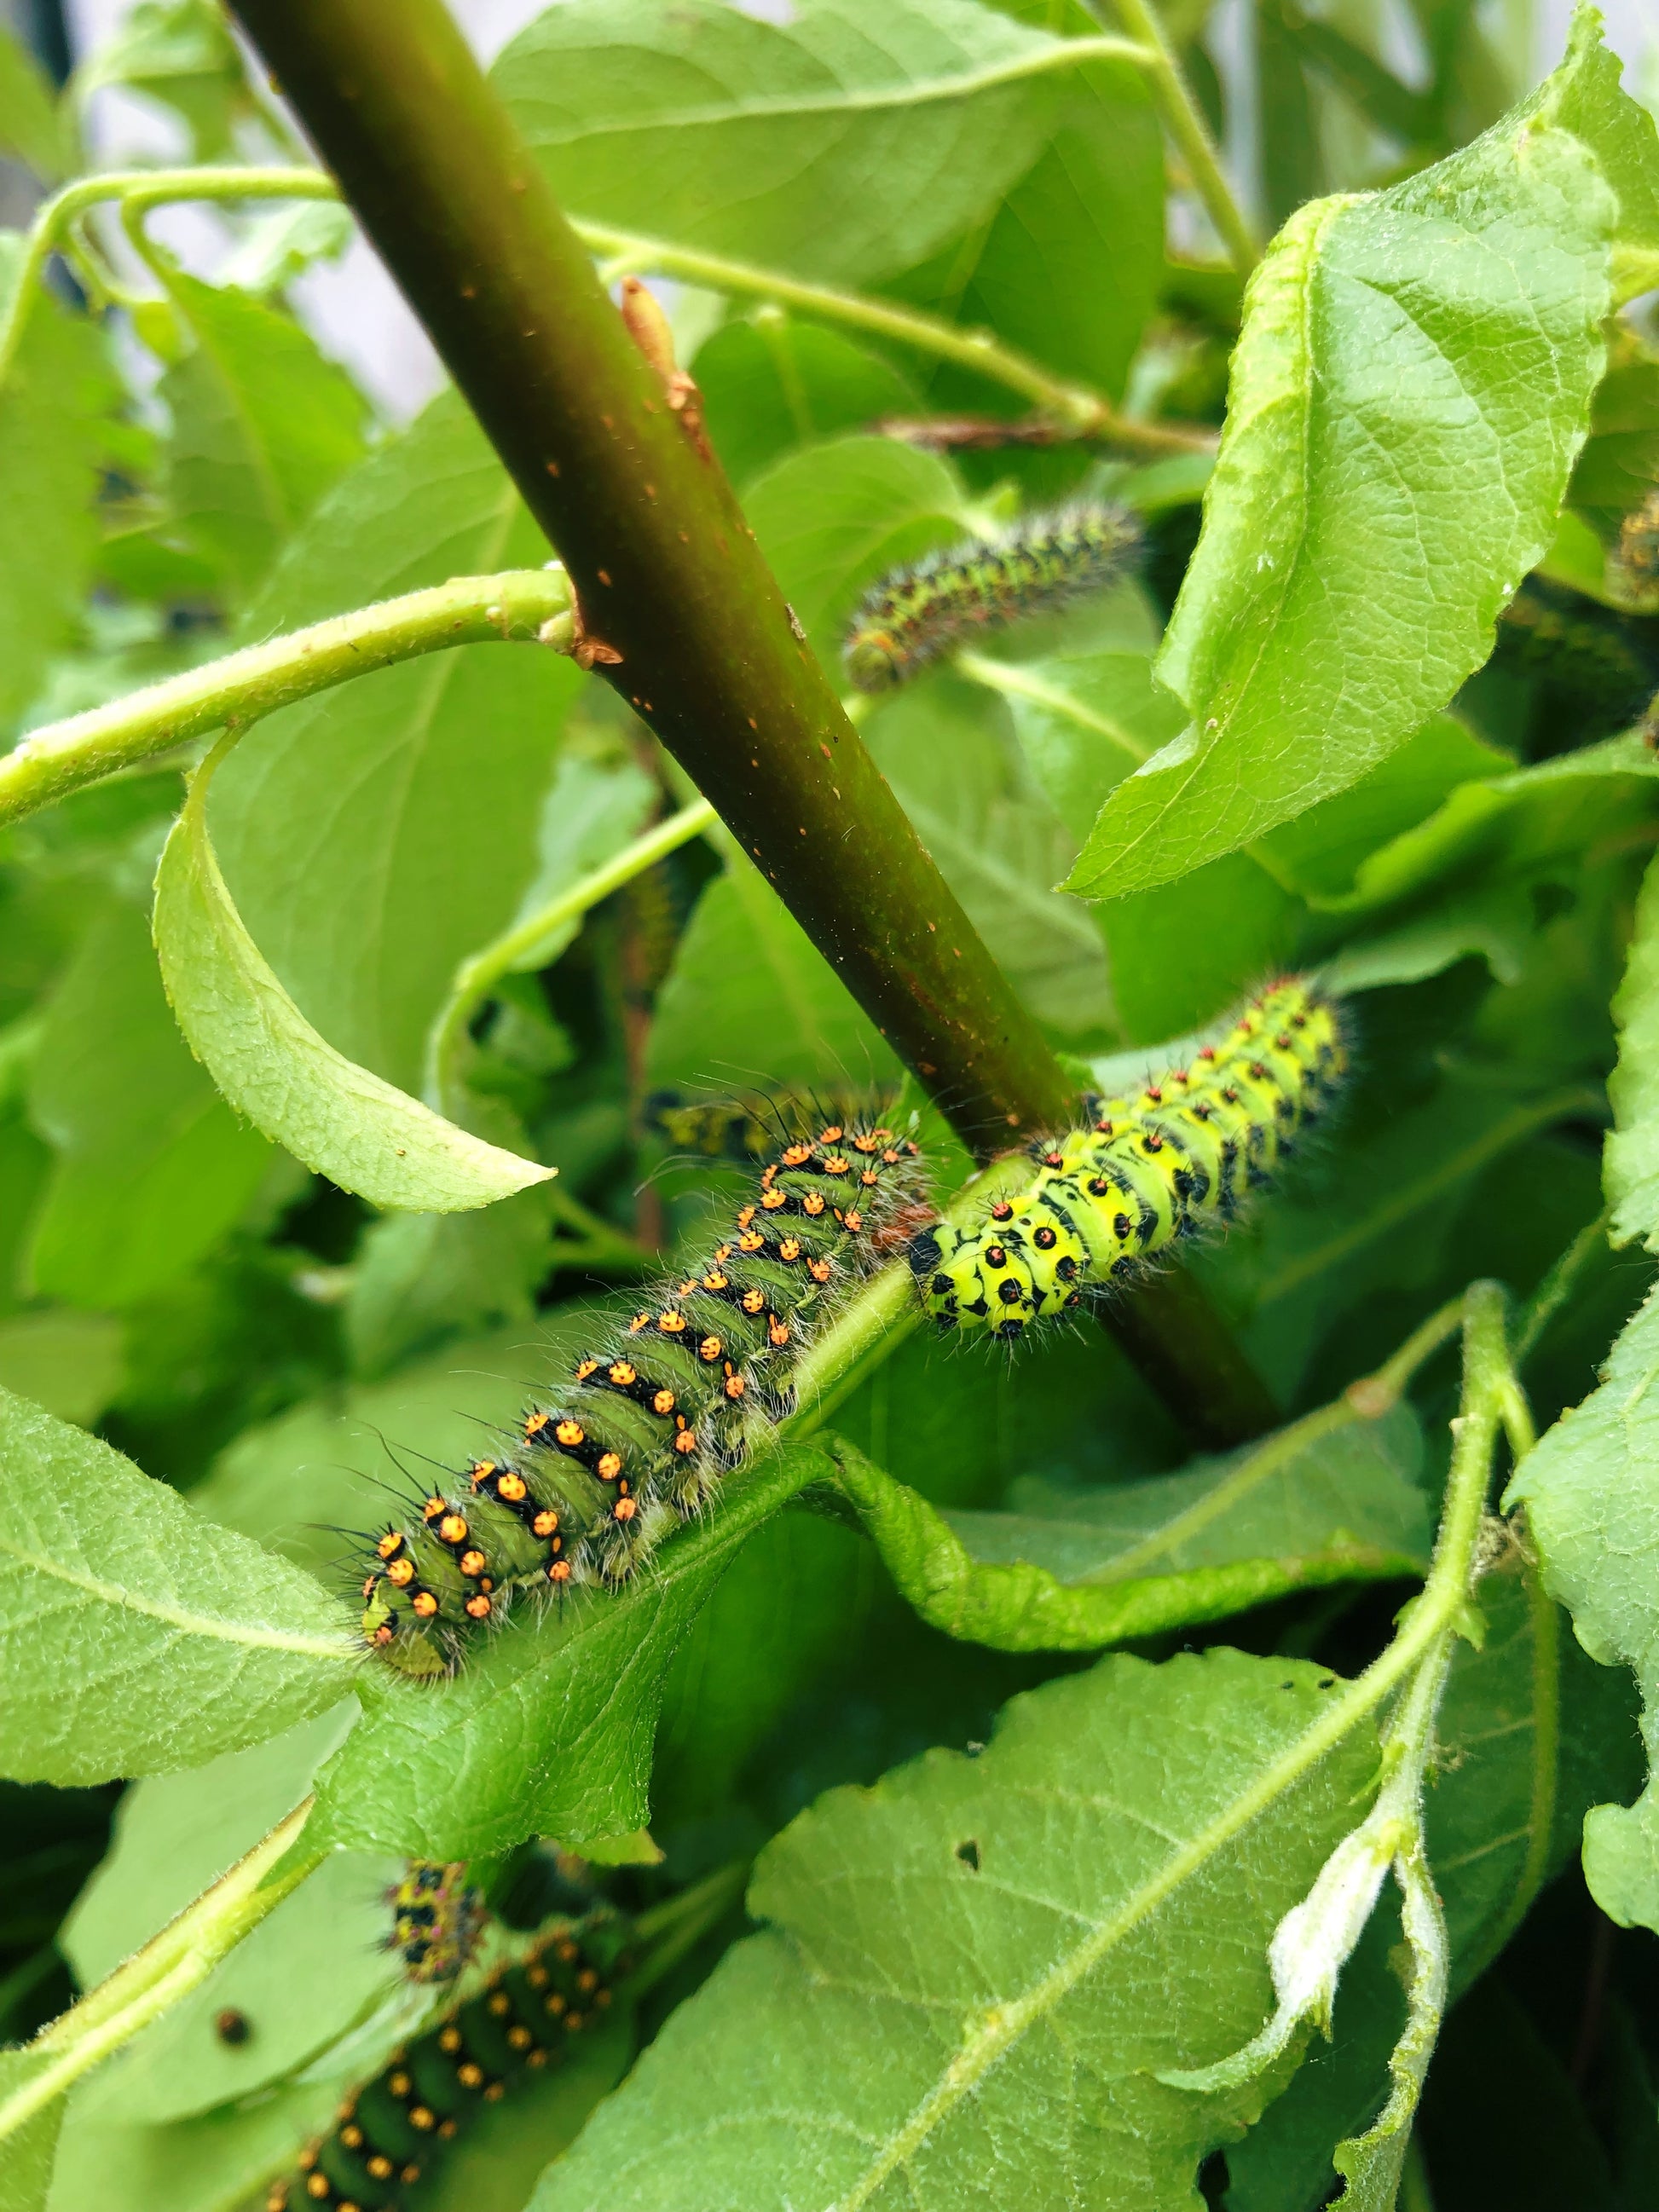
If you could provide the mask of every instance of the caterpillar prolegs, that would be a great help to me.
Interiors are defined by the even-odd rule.
[[[1017,1339],[1036,1322],[1079,1304],[1087,1291],[1129,1283],[1150,1259],[1212,1218],[1230,1219],[1248,1192],[1268,1182],[1300,1131],[1324,1109],[1344,1075],[1347,1054],[1337,1006],[1304,979],[1280,981],[1252,1001],[1224,1039],[1130,1097],[1093,1102],[1087,1125],[1033,1148],[1042,1170],[1026,1192],[994,1205],[986,1221],[965,1230],[942,1222],[912,1238],[908,1257],[927,1311],[945,1328],[983,1329],[1006,1341]]]
[[[528,1409],[512,1453],[476,1460],[456,1479],[436,1485],[415,1514],[370,1537],[362,1631],[372,1646],[411,1674],[446,1672],[469,1631],[499,1618],[518,1593],[625,1581],[677,1521],[695,1514],[789,1407],[793,1364],[848,1291],[913,1226],[921,1165],[915,1143],[884,1127],[829,1123],[783,1146],[713,1252],[586,1352],[556,1392]]]

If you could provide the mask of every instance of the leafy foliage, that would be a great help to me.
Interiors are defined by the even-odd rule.
[[[178,258],[122,190],[0,246],[0,714],[8,739],[83,744],[88,709],[150,721],[133,761],[26,817],[0,795],[0,2202],[9,2212],[240,2212],[426,2016],[384,1948],[384,1890],[404,1855],[469,1859],[506,1927],[568,1856],[638,1934],[637,1972],[580,2063],[488,2109],[409,2210],[1048,2202],[1252,2212],[1650,2201],[1659,2166],[1659,2029],[1643,1930],[1656,1929],[1653,1249],[1659,1249],[1659,617],[1641,517],[1659,465],[1659,137],[1584,7],[1541,86],[1473,7],[1419,7],[1409,84],[1360,12],[1255,0],[1248,73],[1195,0],[1162,11],[1187,84],[1278,231],[1253,273],[1221,264],[1205,140],[1136,28],[1066,0],[562,0],[512,40],[491,82],[602,265],[660,275],[690,398],[811,652],[836,680],[849,612],[891,568],[1075,496],[1131,507],[1146,537],[1138,573],[1097,598],[980,641],[856,712],[860,734],[957,902],[1079,1085],[1107,1096],[1184,1063],[1239,994],[1295,968],[1347,994],[1355,1079],[1285,1183],[1185,1265],[1276,1401],[1268,1431],[1219,1453],[1091,1322],[1000,1363],[925,1335],[902,1255],[848,1297],[708,1510],[622,1592],[571,1589],[484,1638],[452,1680],[408,1680],[365,1652],[354,1618],[366,1535],[503,1442],[595,1334],[702,1256],[755,1182],[732,1139],[673,1151],[659,1094],[837,1117],[862,1092],[921,1143],[942,1206],[972,1170],[933,1098],[807,931],[599,670],[532,643],[431,649],[177,747],[141,687],[380,599],[548,559],[513,481],[453,391],[396,425],[356,388],[301,279],[353,234],[310,172],[289,202],[217,185],[223,250]],[[0,37],[0,149],[51,185],[79,173],[87,101],[117,85],[225,172],[307,158],[211,0],[141,0],[62,91]],[[1479,1511],[1496,1451],[1514,1461],[1501,1530]]]

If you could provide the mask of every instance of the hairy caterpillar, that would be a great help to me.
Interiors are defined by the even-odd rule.
[[[488,1917],[483,1893],[466,1881],[466,1863],[440,1863],[411,1858],[399,1881],[386,1893],[394,1922],[386,1948],[400,1954],[409,1978],[421,1983],[442,1983],[455,1979],[474,1955]]]
[[[859,605],[843,644],[847,678],[860,691],[877,693],[897,687],[960,643],[1035,615],[1052,612],[1113,582],[1122,574],[1141,543],[1139,525],[1127,509],[1106,504],[1083,503],[1026,518],[1001,537],[972,539],[884,576]]]
[[[831,1124],[783,1146],[714,1251],[581,1357],[551,1399],[528,1409],[512,1457],[481,1458],[427,1496],[416,1513],[370,1537],[362,1627],[368,1644],[405,1670],[420,1675],[447,1672],[468,1631],[500,1617],[517,1591],[553,1591],[576,1582],[617,1585],[634,1572],[666,1531],[707,1504],[722,1475],[741,1464],[756,1430],[769,1428],[789,1407],[792,1366],[842,1296],[902,1233],[920,1177],[918,1147],[886,1127]]]
[[[396,2212],[433,2166],[439,2145],[451,2142],[481,2106],[500,2100],[520,2079],[561,2063],[574,2038],[603,2015],[612,2002],[609,1979],[625,1939],[614,1922],[548,1935],[519,1963],[499,1969],[478,1990],[392,2057],[380,2073],[343,2104],[331,2130],[300,2153],[298,2174],[274,2182],[266,2197],[266,2212],[297,2212],[301,2206],[333,2207],[339,2212]]]
[[[1037,1321],[1079,1304],[1086,1290],[1131,1279],[1151,1256],[1193,1231],[1205,1216],[1229,1218],[1247,1190],[1267,1182],[1298,1131],[1322,1110],[1343,1075],[1346,1058],[1341,1024],[1334,1003],[1303,978],[1282,980],[1255,998],[1222,1041],[1200,1051],[1192,1066],[1170,1072],[1135,1097],[1092,1103],[1091,1125],[1033,1148],[1042,1169],[1026,1193],[993,1205],[988,1220],[965,1231],[941,1223],[911,1239],[908,1257],[927,1309],[944,1328],[982,1328],[1011,1341]]]
[[[1558,604],[1538,579],[1528,579],[1502,615],[1493,659],[1570,696],[1580,735],[1587,720],[1599,729],[1620,728],[1637,719],[1659,682],[1659,657],[1639,623],[1576,598],[1571,605]]]
[[[645,1103],[646,1127],[661,1135],[672,1151],[735,1164],[762,1164],[778,1148],[781,1131],[787,1138],[807,1133],[815,1121],[857,1123],[864,1102],[855,1094],[833,1091],[808,1100],[787,1095],[757,1101],[697,1101],[666,1088],[649,1094]]]
[[[1650,587],[1659,582],[1659,487],[1649,492],[1640,505],[1625,514],[1620,526],[1618,557],[1622,568],[1635,584]]]

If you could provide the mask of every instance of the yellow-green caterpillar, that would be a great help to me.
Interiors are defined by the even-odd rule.
[[[860,691],[877,693],[896,687],[959,645],[1030,617],[1056,611],[1080,597],[1103,588],[1123,574],[1141,543],[1139,524],[1126,508],[1101,503],[1080,503],[1028,517],[1000,537],[975,538],[888,574],[869,592],[854,615],[842,649],[848,679]]]
[[[1017,1339],[1032,1324],[1078,1304],[1086,1291],[1131,1280],[1149,1259],[1210,1218],[1230,1218],[1249,1188],[1267,1182],[1300,1130],[1324,1108],[1344,1075],[1347,1054],[1338,1007],[1306,979],[1279,981],[1251,1001],[1224,1038],[1131,1097],[1093,1103],[1090,1124],[1034,1149],[1042,1170],[1024,1194],[994,1204],[985,1222],[967,1230],[940,1223],[912,1238],[908,1255],[927,1309],[942,1327],[986,1330],[1006,1341]]]

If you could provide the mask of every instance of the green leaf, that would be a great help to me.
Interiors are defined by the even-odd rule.
[[[341,1848],[397,1850],[439,1858],[495,1856],[533,1834],[554,1835],[572,1846],[646,1826],[652,1745],[665,1674],[675,1650],[743,1540],[807,1482],[830,1477],[833,1465],[818,1452],[784,1449],[726,1485],[711,1517],[665,1545],[650,1571],[616,1594],[585,1589],[562,1600],[556,1613],[538,1622],[525,1612],[475,1649],[457,1678],[440,1686],[416,1686],[379,1666],[359,1678],[364,1717],[318,1778],[319,1802],[308,1833]]]
[[[1435,716],[1358,783],[1267,834],[1252,851],[1285,887],[1310,900],[1340,900],[1354,887],[1356,875],[1370,855],[1425,821],[1463,783],[1500,778],[1516,765],[1511,757],[1471,731],[1453,714]]]
[[[0,151],[27,164],[44,182],[60,182],[69,166],[70,148],[65,143],[65,130],[58,114],[55,88],[32,52],[9,28],[0,31]]]
[[[195,775],[186,805],[168,840],[157,875],[155,934],[163,980],[182,1030],[230,1103],[306,1165],[379,1206],[444,1212],[481,1207],[548,1178],[554,1171],[474,1137],[337,1052],[307,1022],[252,940],[231,900],[208,832],[206,806],[214,767],[211,758]]]
[[[939,458],[889,439],[849,436],[789,455],[751,485],[744,505],[750,522],[785,594],[832,680],[840,683],[840,648],[846,623],[864,589],[889,570],[963,536],[968,525],[963,495],[955,473]]]
[[[1659,128],[1651,112],[1621,90],[1621,64],[1602,41],[1603,19],[1599,9],[1582,0],[1574,13],[1563,64],[1522,108],[1551,125],[1572,133],[1590,148],[1603,177],[1617,196],[1619,209],[1614,261],[1615,297],[1621,300],[1651,286],[1659,274]]]
[[[726,1094],[750,1085],[878,1086],[894,1079],[897,1061],[838,978],[751,863],[734,852],[724,873],[707,887],[678,946],[673,966],[658,996],[647,1051],[647,1077],[653,1086],[710,1085]]]
[[[1158,670],[1188,707],[1191,727],[1109,800],[1067,887],[1109,898],[1174,878],[1353,783],[1419,729],[1486,657],[1498,611],[1547,546],[1600,371],[1611,199],[1579,141],[1513,117],[1459,155],[1381,193],[1312,203],[1290,222],[1254,277],[1202,537],[1182,589]]]
[[[1619,1063],[1607,1085],[1616,1126],[1605,1142],[1603,1159],[1604,1187],[1612,1213],[1611,1234],[1615,1243],[1626,1243],[1640,1238],[1651,1249],[1659,1248],[1659,862],[1649,866],[1638,898],[1625,975],[1612,1006],[1620,1036]]]
[[[708,434],[730,478],[740,489],[793,449],[867,428],[884,416],[911,414],[919,404],[915,388],[894,368],[837,331],[789,319],[778,308],[761,308],[746,319],[727,323],[702,344],[691,366],[702,395]]]
[[[1321,1711],[1334,1678],[1304,1665],[1218,1650],[1155,1667],[1122,1656],[1014,1700],[978,1758],[936,1751],[867,1790],[836,1790],[793,1824],[762,1856],[750,1894],[750,1911],[771,1925],[738,1946],[665,2029],[536,2196],[535,2212],[571,2212],[601,2197],[635,2207],[737,2201],[814,2209],[904,2200],[927,2211],[982,2195],[988,2172],[1018,2172],[1032,2212],[1085,2202],[1104,2212],[1198,2207],[1194,2173],[1202,2154],[1255,2116],[1269,2091],[1258,2085],[1201,2097],[1162,2087],[1155,2072],[1218,2057],[1250,2036],[1271,2006],[1265,1949],[1279,1917],[1302,1896],[1366,1794],[1376,1749],[1358,1737],[1270,1801],[1242,1840],[1231,1832],[1237,1808]]]
[[[1052,888],[1075,851],[1074,842],[1042,794],[1033,789],[1007,732],[1006,715],[982,687],[968,686],[947,673],[900,694],[872,716],[866,732],[871,750],[948,884],[1030,1009],[1050,1027],[1074,1040],[1096,1041],[1110,1028],[1110,991],[1104,942],[1095,916]]]
[[[146,94],[173,108],[191,130],[195,159],[203,161],[233,154],[232,121],[250,110],[240,58],[224,16],[212,0],[137,0],[76,73],[72,89],[82,105],[100,86],[119,85]]]
[[[1609,520],[1639,504],[1659,477],[1659,363],[1644,359],[1625,362],[1610,368],[1595,393],[1590,434],[1575,466],[1570,495],[1574,507],[1604,510]],[[1603,574],[1601,548],[1598,544],[1592,580],[1596,596],[1601,596]]]
[[[1117,1012],[1127,1036],[1153,1044],[1218,1018],[1267,974],[1295,960],[1306,911],[1251,855],[1227,854],[1179,881],[1109,902],[1099,910],[1102,931],[1108,946]]]
[[[215,272],[220,287],[261,298],[284,290],[319,262],[338,260],[356,234],[351,211],[336,200],[300,200],[251,222],[229,256]]]
[[[9,524],[0,556],[0,720],[10,725],[36,691],[48,661],[70,636],[97,551],[99,532],[94,509],[108,417],[118,397],[99,334],[85,318],[70,314],[49,294],[33,300],[17,351],[0,394],[0,500]],[[16,232],[0,232],[0,303],[9,305],[21,278],[24,240]]]
[[[102,2122],[89,2106],[96,2077],[71,2100],[52,2178],[50,2212],[151,2212],[161,2203],[171,2212],[239,2212],[278,2175],[291,2168],[298,2147],[326,2129],[349,2083],[327,2075],[191,2120],[155,2127]]]
[[[0,1391],[0,1455],[11,1490],[0,1546],[0,1665],[5,1771],[17,1778],[74,1784],[184,1767],[270,1734],[336,1702],[350,1684],[356,1659],[338,1607],[302,1572],[200,1517],[167,1486],[150,1480],[114,1450],[13,1396]]]
[[[582,216],[822,278],[861,283],[909,267],[988,213],[1040,155],[1079,80],[1068,45],[960,0],[821,0],[764,21],[705,0],[572,0],[544,14],[505,49],[491,76],[564,207]]]
[[[1659,1738],[1659,1680],[1654,1669],[1659,1632],[1659,1407],[1652,1388],[1659,1370],[1659,1297],[1651,1296],[1612,1348],[1600,1388],[1546,1433],[1512,1480],[1505,1504],[1525,1504],[1529,1528],[1540,1553],[1546,1589],[1571,1611],[1580,1643],[1599,1662],[1632,1668],[1644,1703],[1643,1733],[1650,1769]],[[1603,1804],[1589,1813],[1584,1829],[1584,1871],[1590,1892],[1617,1923],[1659,1929],[1659,1798],[1650,1773],[1647,1785],[1632,1807]]]
[[[173,518],[185,542],[224,575],[237,596],[245,596],[267,572],[276,552],[337,482],[362,458],[364,403],[346,376],[291,317],[235,289],[210,285],[170,267],[165,270],[171,300],[196,343],[162,380],[161,392],[172,411],[168,490]]]
[[[54,2161],[64,2112],[64,2100],[60,2094],[37,2113],[9,2140],[7,2160],[0,2172],[0,2212],[44,2212],[52,2183]],[[5,2098],[25,2087],[32,2079],[52,2062],[54,2054],[25,2049],[0,2051],[0,2098]]]
[[[219,1242],[247,1208],[272,1158],[264,1138],[240,1126],[185,1046],[169,1014],[141,914],[123,902],[112,902],[92,924],[49,1006],[29,1088],[32,1119],[60,1155],[34,1228],[29,1263],[34,1286],[43,1294],[82,1306],[118,1309],[175,1279]]]
[[[86,1427],[98,1419],[120,1387],[123,1362],[120,1326],[109,1316],[50,1308],[21,1315],[0,1323],[0,1386],[36,1402],[59,1419]]]
[[[1077,846],[1085,842],[1110,791],[1180,731],[1186,719],[1179,702],[1153,683],[1150,647],[1142,650],[1111,650],[1013,661],[972,654],[963,672],[999,693],[1006,702],[1029,766]]]
[[[328,1860],[220,1964],[210,1978],[151,2025],[88,2082],[78,2098],[75,2124],[167,2124],[256,2094],[313,2060],[397,1988],[399,1970],[383,1948],[388,1922],[384,1890],[401,1870],[398,1862],[341,1854]],[[95,1984],[234,1863],[307,1793],[315,1768],[341,1739],[356,1711],[351,1701],[265,1744],[222,1756],[186,1773],[149,1778],[124,1796],[112,1850],[65,1923],[62,1941],[83,1987]],[[228,2006],[243,2013],[252,2030],[245,2042],[228,2045],[214,2030],[215,2014]]]
[[[491,644],[463,647],[379,672],[266,719],[244,738],[216,779],[210,825],[225,878],[252,937],[307,1018],[339,1052],[403,1090],[420,1095],[428,1030],[462,961],[507,926],[535,868],[538,821],[564,712],[585,680],[568,658]],[[487,443],[459,399],[446,395],[350,475],[301,532],[246,622],[244,635],[265,636],[455,575],[537,565],[548,553]]]
[[[1114,59],[1093,61],[1076,70],[1074,86],[1036,163],[1008,189],[1000,205],[891,288],[907,299],[968,326],[993,329],[1002,341],[1117,397],[1154,307],[1164,270],[1164,149],[1146,77],[1131,62]],[[1007,392],[954,364],[941,364],[930,381],[929,398],[936,408],[958,404],[1008,411]]]
[[[1233,1614],[1297,1589],[1422,1573],[1427,1559],[1426,1505],[1415,1484],[1421,1442],[1414,1416],[1401,1407],[1378,1425],[1362,1424],[1346,1412],[1317,1413],[1239,1454],[1154,1480],[1079,1492],[1018,1485],[1012,1511],[942,1513],[847,1444],[831,1444],[840,1481],[902,1594],[929,1625],[958,1638],[1009,1650],[1091,1650]]]

